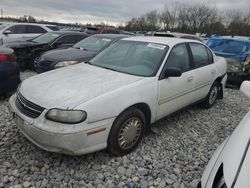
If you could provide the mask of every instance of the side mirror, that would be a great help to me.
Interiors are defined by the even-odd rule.
[[[240,87],[240,91],[248,98],[250,99],[250,81],[244,81],[241,85]]]
[[[2,33],[6,35],[13,33],[9,30],[6,30]]]
[[[164,72],[164,74],[165,78],[172,77],[179,77],[183,74],[182,73],[181,69],[173,67],[169,67],[171,68],[166,68]]]

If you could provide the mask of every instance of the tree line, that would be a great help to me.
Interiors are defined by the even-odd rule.
[[[165,6],[163,10],[159,11],[155,10],[149,12],[139,17],[133,18],[124,25],[126,26],[121,26],[118,28],[130,31],[170,31],[186,33],[205,33],[209,35],[213,34],[224,35],[231,35],[250,36],[250,12],[243,12],[235,10],[226,10],[222,12],[218,10],[215,6],[205,2],[200,3],[195,3],[191,4],[174,2],[174,3]]]

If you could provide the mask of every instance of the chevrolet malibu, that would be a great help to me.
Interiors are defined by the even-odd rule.
[[[198,186],[198,188],[250,188],[250,181],[249,177],[250,169],[250,126],[249,127],[250,121],[250,112],[249,112],[240,123],[231,136],[226,139],[218,148],[210,160],[203,174],[201,182]],[[244,81],[241,86],[241,90],[250,100],[250,81]]]
[[[141,141],[144,134],[149,128],[150,124],[180,109],[195,103],[200,103],[205,107],[210,107],[215,103],[217,98],[223,98],[223,90],[226,79],[226,63],[224,59],[215,56],[207,46],[197,41],[184,39],[157,37],[128,37],[120,40],[108,47],[89,62],[55,70],[29,78],[22,83],[19,91],[10,98],[9,103],[11,112],[17,125],[21,131],[29,140],[45,150],[74,155],[85,154],[107,148],[112,154],[121,155],[127,154],[134,150]]]

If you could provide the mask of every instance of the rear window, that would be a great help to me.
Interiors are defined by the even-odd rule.
[[[86,38],[82,40],[73,46],[75,48],[83,49],[89,51],[97,52],[101,50],[103,48],[110,43],[111,43],[112,40],[110,38],[100,37],[91,36],[91,37]]]
[[[90,34],[96,34],[98,30],[97,28],[86,28],[84,31],[85,33]]]
[[[45,26],[48,28],[52,30],[53,31],[58,31],[60,29],[56,26]]]
[[[59,38],[59,34],[51,33],[46,33],[37,37],[32,40],[33,41],[37,43],[43,44],[48,43],[54,41],[58,36]]]
[[[165,37],[176,37],[174,35],[161,33],[155,33],[154,36]]]

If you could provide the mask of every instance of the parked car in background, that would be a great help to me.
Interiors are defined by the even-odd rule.
[[[35,64],[38,59],[42,53],[46,52],[46,51],[58,48],[67,48],[74,45],[76,43],[89,36],[89,35],[86,34],[81,32],[67,31],[52,31],[39,36],[30,40],[26,41],[19,41],[6,43],[4,46],[11,48],[14,50],[17,57],[17,61],[19,64],[21,68],[27,68],[34,69]]]
[[[223,98],[223,90],[226,78],[226,59],[216,57],[205,44],[198,41],[164,37],[128,37],[115,42],[95,57],[88,63],[83,63],[31,77],[23,81],[18,92],[9,99],[10,111],[14,115],[16,124],[28,139],[45,150],[75,155],[85,154],[107,148],[112,153],[116,155],[123,155],[132,152],[140,143],[145,132],[150,128],[150,124],[180,109],[197,102],[201,102],[204,107],[208,108],[212,106],[218,98]]]
[[[198,188],[249,188],[250,182],[249,176],[250,172],[250,125],[249,127],[250,121],[250,112],[249,112],[240,123],[234,131],[231,136],[226,139],[218,148],[213,155],[208,164],[202,176],[201,182],[198,186]],[[240,90],[250,99],[250,81],[244,81],[241,86]]]
[[[47,32],[52,31],[59,30],[57,26],[53,25],[38,24],[28,23],[17,23],[4,22],[0,23],[0,45],[8,42],[17,41],[25,41],[31,39],[40,35]]]
[[[226,58],[228,62],[228,79],[227,84],[240,86],[241,82],[245,80],[249,80],[250,78],[250,37],[228,36],[213,36],[208,40],[207,44],[214,52],[217,56],[220,56]]]
[[[202,42],[203,42],[203,40],[197,36],[195,35],[187,34],[183,33],[167,32],[150,32],[152,33],[148,34],[149,35],[161,37],[172,37],[181,38],[195,40]]]
[[[91,35],[96,34],[117,34],[130,35],[134,35],[133,33],[125,31],[119,30],[115,28],[105,27],[86,27],[86,28],[82,30],[84,32],[88,34],[93,34]]]
[[[17,63],[16,62],[16,57],[13,50],[9,48],[0,47],[0,96],[8,94],[16,90],[20,82],[19,71],[19,67]]]
[[[127,37],[127,35],[104,34],[101,34],[97,35],[93,35],[89,37],[82,40],[73,46],[73,47],[65,49],[60,49],[49,51],[43,54],[37,62],[37,72],[40,73],[48,71],[54,69],[64,67],[71,65],[77,64],[84,61],[88,61],[90,60],[99,53],[111,44],[116,41],[122,38]]]

